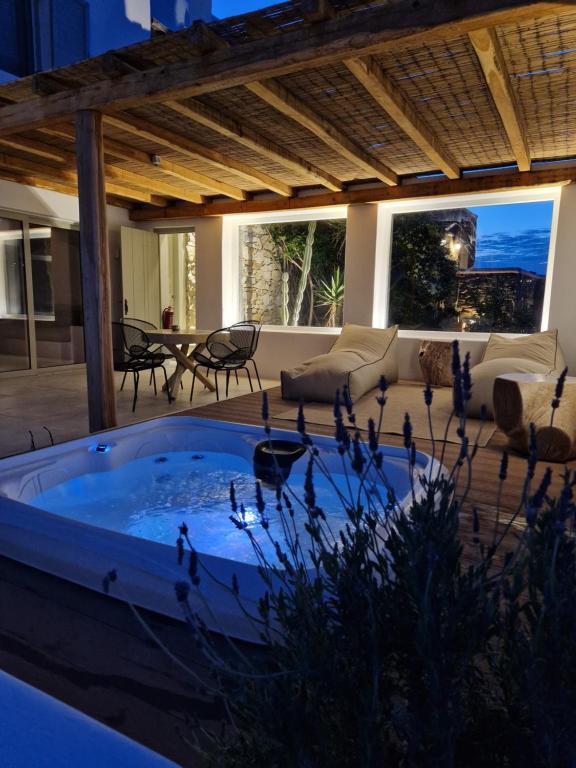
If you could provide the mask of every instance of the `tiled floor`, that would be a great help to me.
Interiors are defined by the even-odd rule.
[[[49,429],[56,443],[88,435],[88,424],[86,390],[86,374],[84,370],[62,371],[52,373],[44,373],[37,376],[23,376],[0,379],[0,457],[29,450],[32,445],[31,431],[36,448],[50,445],[50,436],[44,427]],[[197,384],[195,390],[193,404],[189,403],[191,376],[187,372],[183,379],[184,387],[175,403],[168,404],[165,394],[160,392],[155,397],[153,389],[142,375],[135,414],[131,410],[133,393],[131,381],[129,377],[123,392],[119,392],[122,375],[117,373],[117,410],[119,426],[180,411],[214,402],[217,397]],[[238,386],[232,377],[230,384],[230,398],[250,391],[245,375],[240,373]],[[277,386],[278,381],[262,380],[263,387]]]

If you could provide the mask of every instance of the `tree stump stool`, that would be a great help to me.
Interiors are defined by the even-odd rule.
[[[419,353],[419,361],[423,379],[428,384],[432,386],[447,386],[451,387],[453,383],[452,362],[452,342],[424,341],[420,344]]]
[[[527,455],[529,447],[530,424],[534,424],[536,431],[536,442],[538,459],[554,462],[565,462],[576,456],[576,377],[567,377],[560,405],[557,409],[551,409],[558,377],[554,375],[518,373],[502,375],[496,378],[494,386],[494,415],[497,426],[508,436],[509,446]]]

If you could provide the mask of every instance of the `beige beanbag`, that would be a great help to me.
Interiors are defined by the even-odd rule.
[[[562,371],[565,366],[564,358],[558,340],[558,329],[553,329],[546,331],[511,339],[495,334],[491,334],[482,358],[482,362],[499,358],[518,358],[530,360],[548,366],[550,370]]]
[[[478,364],[471,369],[472,389],[472,397],[468,404],[467,415],[476,418],[480,417],[482,404],[486,407],[486,415],[488,419],[493,419],[493,392],[495,379],[501,375],[509,373],[537,373],[548,374],[552,371],[549,366],[543,365],[532,360],[519,358],[495,358]]]
[[[377,386],[382,375],[391,383],[398,380],[398,369],[396,352],[398,327],[394,326],[387,329],[377,329],[354,325],[346,325],[329,353],[317,356],[306,361],[292,369],[281,372],[282,398],[288,400],[297,400],[323,402],[333,402],[338,389],[342,392],[344,385],[348,386],[351,398],[355,401],[368,391]]]
[[[545,332],[537,333],[513,339],[509,339],[496,334],[491,334],[483,356],[482,362],[471,368],[472,388],[472,397],[468,404],[467,414],[472,417],[480,417],[482,404],[486,407],[486,416],[493,419],[493,390],[496,377],[509,373],[540,373],[545,374],[560,373],[565,366],[563,354],[558,343],[558,331],[554,329]]]

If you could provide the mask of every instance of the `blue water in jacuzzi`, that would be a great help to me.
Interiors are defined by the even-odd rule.
[[[251,462],[235,454],[207,451],[174,451],[134,459],[112,470],[83,474],[51,487],[28,501],[31,505],[52,513],[106,529],[166,544],[175,544],[179,525],[186,523],[193,546],[199,552],[246,563],[258,563],[257,557],[246,533],[237,529],[229,519],[231,512],[229,493],[230,483],[234,481],[238,502],[244,502],[247,523],[268,558],[275,562],[274,547],[270,538],[283,544],[284,537],[273,490],[263,489],[266,506],[265,515],[269,520],[269,537],[261,527],[255,499],[255,479]],[[317,471],[314,476],[317,504],[326,513],[331,529],[336,533],[349,520],[332,484]],[[392,477],[397,499],[403,498],[410,489],[406,459],[392,457],[388,461],[387,474]],[[303,500],[304,475],[307,460],[304,456],[293,467],[288,483],[290,493]],[[304,528],[307,517],[305,510],[294,501],[295,514],[294,521],[304,549],[308,549],[310,539]],[[334,483],[348,496],[348,482],[354,494],[359,490],[356,478],[332,472],[331,476]],[[383,486],[373,486],[371,491],[386,499],[387,493]]]

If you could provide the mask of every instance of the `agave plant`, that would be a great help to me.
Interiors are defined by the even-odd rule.
[[[339,266],[337,266],[329,282],[321,280],[316,290],[317,306],[325,309],[324,321],[327,326],[332,327],[336,327],[343,304],[344,294],[344,276]]]

